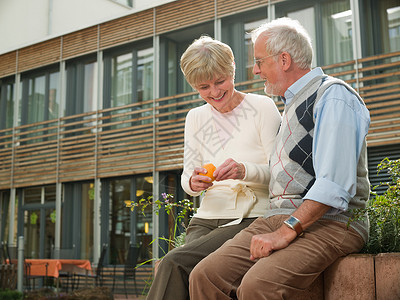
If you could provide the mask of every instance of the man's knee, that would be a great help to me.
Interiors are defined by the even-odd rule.
[[[244,276],[237,290],[237,298],[240,299],[256,299],[254,298],[253,297],[255,292],[261,288],[260,283],[257,279],[250,276]]]

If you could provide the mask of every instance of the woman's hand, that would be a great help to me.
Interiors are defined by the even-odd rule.
[[[195,167],[195,168],[191,177],[189,181],[190,187],[193,191],[198,192],[202,191],[207,189],[213,185],[211,178],[207,176],[201,175],[198,173],[203,173],[203,174],[207,173],[207,170],[202,167]]]
[[[245,168],[243,164],[237,162],[229,157],[224,163],[217,167],[214,172],[214,176],[216,181],[220,181],[228,179],[243,179],[245,175]],[[189,182],[192,190],[196,192],[199,192],[207,189],[213,185],[211,179],[207,176],[200,175],[199,173],[203,173],[203,174],[207,173],[207,170],[201,167],[196,167],[194,170]]]
[[[230,158],[224,162],[224,163],[217,167],[215,173],[214,171],[214,176],[216,179],[216,181],[220,181],[228,179],[243,179],[245,175],[245,168],[243,164],[239,163],[234,160]]]

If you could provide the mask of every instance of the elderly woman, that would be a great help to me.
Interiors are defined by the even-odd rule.
[[[182,188],[190,195],[197,196],[204,193],[200,206],[187,228],[186,244],[169,252],[163,259],[150,289],[147,299],[161,300],[172,299],[170,300],[188,299],[188,279],[191,271],[197,263],[254,221],[258,217],[263,216],[269,205],[269,156],[282,118],[273,101],[269,97],[252,94],[246,94],[236,90],[234,85],[235,67],[233,52],[229,46],[209,37],[203,36],[192,43],[181,57],[181,68],[188,82],[207,103],[188,112],[185,125],[184,169],[181,179]],[[215,180],[203,175],[208,171],[201,166],[209,162],[216,166],[214,173]]]

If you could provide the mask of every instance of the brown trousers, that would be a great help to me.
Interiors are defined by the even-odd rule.
[[[364,243],[362,237],[354,230],[348,227],[343,223],[326,220],[319,220],[307,229],[303,236],[297,238],[286,248],[273,252],[270,256],[254,261],[250,260],[250,243],[253,235],[276,231],[281,225],[288,215],[278,215],[268,218],[259,218],[216,251],[200,262],[192,271],[189,281],[190,300],[244,299],[243,300],[255,299],[259,300],[264,299],[272,300],[279,299],[294,299],[297,292],[307,289],[323,270],[340,257],[360,250]]]
[[[160,264],[146,299],[151,300],[184,300],[189,299],[189,275],[193,268],[205,257],[217,249],[226,241],[232,238],[239,232],[250,225],[256,218],[243,219],[241,224],[224,227],[218,227],[232,221],[231,219],[221,219],[223,220],[193,218],[187,230],[186,243],[184,246],[176,248],[167,253],[162,260]]]

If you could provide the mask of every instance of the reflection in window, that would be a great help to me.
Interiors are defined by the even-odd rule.
[[[7,241],[8,241],[8,236],[10,223],[9,220],[10,220],[9,213],[10,198],[10,194],[9,190],[5,191],[0,191],[0,242]],[[14,215],[13,214],[12,218],[14,219]],[[15,220],[17,219],[15,216]]]
[[[137,97],[139,102],[152,99],[153,95],[153,48],[150,48],[138,51],[137,72],[138,73],[137,80]]]
[[[353,58],[352,35],[352,14],[349,1],[336,1],[332,2],[324,2],[321,7],[322,21],[322,27],[323,53],[324,59],[323,64],[328,65],[350,60]]]
[[[91,260],[93,257],[93,235],[94,213],[94,183],[83,183],[81,193],[82,191],[82,197],[80,205],[81,217],[80,240],[81,249],[80,258],[83,259],[87,259]]]
[[[58,118],[58,114],[60,102],[59,83],[59,71],[55,72],[47,72],[43,74],[35,76],[31,76],[23,79],[23,89],[21,107],[21,124],[30,124]]]
[[[24,198],[24,205],[26,204],[30,204],[41,203],[42,188],[40,187],[32,187],[24,189],[23,194],[24,192],[23,200]]]
[[[150,206],[145,209],[144,213],[138,210],[135,210],[136,218],[136,229],[137,237],[136,244],[141,244],[141,251],[139,257],[139,261],[145,261],[152,258],[150,251],[152,246],[151,245],[153,228],[152,215],[152,207]],[[149,177],[136,177],[136,198],[138,202],[142,198],[146,199],[152,195],[152,185],[153,179],[150,175]]]
[[[395,6],[397,7],[391,7],[386,10],[387,14],[388,31],[390,50],[390,52],[400,51],[400,6]]]
[[[121,55],[112,58],[111,63],[111,78],[112,82],[111,91],[111,106],[116,107],[130,104],[132,100],[132,53],[129,53]]]
[[[97,110],[98,84],[98,62],[92,57],[79,61],[72,61],[67,63],[66,69],[67,73],[66,92],[65,115],[69,116]]]
[[[12,128],[13,126],[14,103],[14,84],[12,83],[1,83],[0,86],[0,129]]]
[[[60,101],[60,94],[58,86],[59,86],[59,72],[54,72],[56,73],[51,73],[49,77],[49,100],[48,107],[49,115],[49,119],[54,119],[58,118],[59,114],[59,108],[61,104]]]
[[[83,112],[89,112],[97,110],[97,90],[98,92],[97,83],[97,62],[93,62],[91,63],[85,64],[84,69],[84,74],[83,97]]]
[[[244,40],[245,44],[245,57],[246,61],[245,62],[246,66],[247,80],[252,80],[256,77],[253,73],[254,61],[254,55],[253,44],[251,40],[251,36],[250,32],[251,32],[262,24],[266,22],[268,20],[266,19],[261,19],[255,21],[246,23],[244,24],[245,34]]]
[[[24,213],[24,243],[25,245],[24,254],[26,258],[40,258],[40,220],[41,220],[40,216],[41,210],[25,210]]]
[[[110,209],[109,220],[110,244],[110,264],[122,264],[125,260],[125,255],[129,246],[130,238],[130,210],[126,208],[125,201],[130,200],[131,198],[131,179],[118,179],[110,181],[109,200],[110,201],[109,205]]]
[[[45,76],[39,76],[34,78],[29,79],[29,83],[28,106],[28,124],[44,121],[45,119],[45,105],[46,107],[45,98]]]
[[[313,53],[314,55],[312,64],[314,67],[316,63],[318,58],[318,53],[316,50],[316,43],[317,39],[316,36],[315,15],[315,8],[313,7],[308,7],[303,9],[297,10],[293,12],[288,13],[288,17],[299,21],[309,34],[312,41]]]

